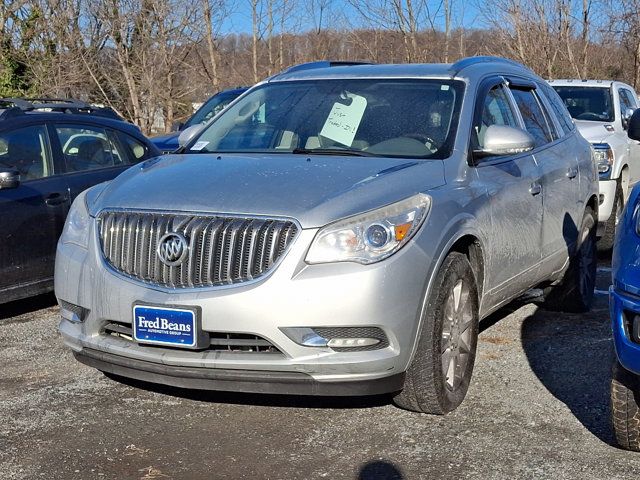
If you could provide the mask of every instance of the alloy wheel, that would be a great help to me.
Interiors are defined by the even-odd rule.
[[[455,391],[463,380],[471,354],[473,316],[469,288],[460,278],[450,292],[445,304],[441,342],[441,360],[442,372],[446,387],[450,390]]]

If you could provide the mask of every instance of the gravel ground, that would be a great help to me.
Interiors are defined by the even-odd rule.
[[[77,362],[62,345],[57,330],[57,308],[51,295],[0,306],[0,477],[4,479],[216,479],[220,478],[311,479],[318,478],[387,479],[441,478],[606,479],[637,478],[640,473],[640,456],[614,447],[608,412],[608,387],[612,348],[606,296],[599,294],[593,311],[583,316],[543,312],[535,304],[513,305],[482,322],[478,358],[469,394],[460,409],[445,417],[414,414],[395,408],[386,397],[359,399],[309,398],[209,393],[115,381]],[[610,274],[605,261],[600,263],[598,288],[606,291]]]

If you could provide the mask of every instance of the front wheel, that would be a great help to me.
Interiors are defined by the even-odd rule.
[[[569,264],[568,268],[559,284],[550,288],[546,295],[543,307],[548,310],[578,313],[588,311],[592,306],[595,285],[597,264],[596,235],[596,222],[594,212],[588,207],[584,214],[579,233],[577,249]]]
[[[423,317],[415,355],[407,371],[403,390],[394,398],[394,402],[403,409],[434,414],[445,414],[457,408],[463,400],[468,390],[475,359],[478,331],[478,295],[474,273],[466,256],[453,252],[446,257],[434,280]]]
[[[598,241],[597,245],[598,251],[605,252],[612,250],[614,244],[616,227],[622,217],[624,209],[624,197],[622,188],[619,181],[616,188],[616,190],[611,214],[605,225],[603,236]]]
[[[640,396],[640,392],[638,386],[638,377],[625,369],[616,361],[613,367],[611,386],[611,419],[616,439],[619,445],[627,450],[640,451],[640,408],[639,404]]]

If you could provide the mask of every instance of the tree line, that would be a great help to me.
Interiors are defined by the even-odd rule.
[[[321,59],[371,61],[381,63],[423,62],[451,62],[470,55],[500,55],[524,63],[545,78],[615,78],[640,86],[640,0],[489,0],[485,1],[443,0],[2,0],[0,7],[0,96],[72,97],[108,105],[147,133],[158,130],[157,119],[162,117],[165,129],[192,112],[192,104],[223,88],[250,85],[292,64]],[[241,13],[247,21],[238,26],[231,25],[230,18]]]

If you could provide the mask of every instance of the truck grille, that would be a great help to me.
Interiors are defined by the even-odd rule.
[[[172,288],[187,288],[226,285],[248,281],[263,276],[286,251],[298,232],[296,224],[292,221],[258,218],[153,213],[143,212],[119,212],[104,212],[98,217],[100,242],[104,257],[113,268],[124,275],[149,283]],[[176,266],[168,266],[161,261],[157,253],[158,243],[165,234],[171,232],[181,233],[188,242],[188,252],[182,263]]]

